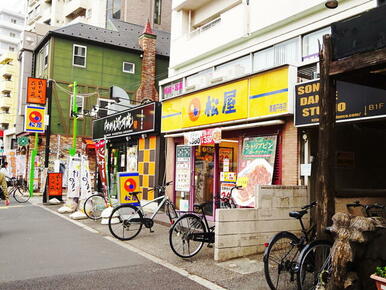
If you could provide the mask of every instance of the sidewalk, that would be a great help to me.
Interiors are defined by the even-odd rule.
[[[169,247],[169,236],[168,234],[169,224],[167,216],[163,214],[157,214],[153,228],[154,232],[150,233],[149,229],[143,228],[137,237],[132,240],[123,242],[131,246],[167,262],[194,275],[204,278],[226,289],[268,289],[264,276],[263,264],[261,255],[256,255],[245,258],[236,259],[229,261],[220,263],[216,263],[213,258],[214,252],[214,248],[209,248],[205,245],[199,253],[193,258],[184,260],[176,256]],[[110,233],[107,225],[101,225],[99,221],[94,221],[87,219],[78,221],[97,231],[100,235],[112,237]],[[56,205],[47,205],[45,207],[55,212],[64,204]],[[41,200],[32,199],[32,203],[36,203],[42,205]],[[66,217],[70,214],[62,214]]]

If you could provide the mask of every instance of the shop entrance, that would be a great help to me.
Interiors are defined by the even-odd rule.
[[[194,189],[195,187],[194,203],[208,203],[208,206],[204,207],[206,216],[213,216],[213,204],[215,172],[215,146],[197,146],[195,151],[194,170]]]

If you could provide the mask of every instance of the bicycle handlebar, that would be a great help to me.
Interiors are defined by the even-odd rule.
[[[302,207],[301,209],[306,210],[311,208],[317,205],[317,203],[318,202],[314,201],[309,204]]]

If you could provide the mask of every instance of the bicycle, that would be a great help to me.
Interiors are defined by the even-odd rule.
[[[317,289],[322,286],[324,287],[329,283],[333,269],[331,263],[331,249],[333,245],[330,241],[324,240],[315,240],[305,247],[299,256],[298,261],[297,277],[298,287],[299,290],[310,289]],[[364,210],[362,214],[366,217],[385,217],[386,213],[385,210],[385,206],[376,203],[368,205],[361,204],[358,200],[353,203],[346,204],[346,208],[355,207],[360,207]],[[329,228],[325,229],[329,231]]]
[[[30,198],[29,192],[26,183],[23,179],[17,179],[14,177],[7,181],[8,193],[10,197],[12,195],[15,200],[20,203],[26,203]],[[3,195],[2,189],[1,191],[2,199],[4,194]]]
[[[233,186],[230,191],[224,194],[218,193],[217,192],[216,197],[215,199],[216,203],[219,208],[235,208],[237,207],[235,202],[232,196],[232,193],[234,189],[240,189],[243,187],[241,186]]]
[[[154,224],[154,218],[161,208],[165,205],[165,212],[168,217],[171,224],[178,218],[178,214],[173,203],[165,193],[166,187],[173,183],[171,181],[163,185],[155,187],[152,189],[163,195],[149,201],[142,205],[137,197],[140,192],[131,192],[132,197],[139,205],[137,206],[129,204],[122,204],[113,209],[108,222],[110,233],[116,238],[120,240],[128,240],[132,239],[138,235],[144,225],[147,229],[148,227],[152,233],[152,228]],[[150,217],[147,217],[143,209],[150,204],[160,201],[160,202],[157,208]]]
[[[309,210],[317,205],[316,201],[302,207],[300,211],[294,211],[289,213],[289,216],[298,220],[299,220],[301,227],[301,232],[299,237],[292,233],[287,231],[283,231],[278,233],[271,238],[270,242],[265,244],[266,247],[263,258],[265,278],[270,288],[274,290],[279,289],[289,289],[289,284],[295,282],[297,273],[296,270],[298,256],[303,248],[308,244],[315,239],[316,233],[316,225],[313,225],[306,229],[302,220],[302,217],[309,212]]]
[[[101,215],[104,209],[108,208],[109,207],[109,203],[104,194],[100,193],[89,196],[85,201],[83,207],[84,212],[88,218],[95,220],[97,220],[101,219]]]
[[[190,258],[197,254],[202,248],[204,243],[207,243],[209,248],[215,241],[215,226],[209,226],[205,213],[204,207],[213,203],[208,201],[207,203],[195,204],[193,207],[195,213],[186,213],[179,218],[169,230],[169,243],[172,250],[176,255],[182,258]],[[231,208],[236,207],[231,196],[234,189],[240,189],[242,186],[233,186],[231,189],[229,194],[223,197],[216,196],[214,201],[222,200],[226,204],[226,208]]]

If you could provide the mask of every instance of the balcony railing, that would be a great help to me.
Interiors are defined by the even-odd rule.
[[[84,16],[86,11],[89,7],[88,2],[84,0],[73,0],[71,1],[66,3],[65,7],[64,8],[64,14],[65,16],[70,18],[74,18],[78,16]]]

